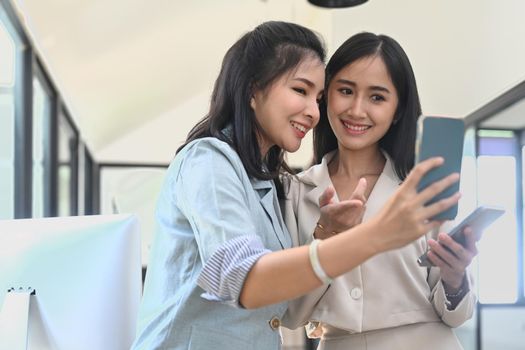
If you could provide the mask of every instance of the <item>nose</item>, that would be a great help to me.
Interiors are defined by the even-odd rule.
[[[366,102],[361,98],[358,96],[354,96],[356,97],[351,100],[348,111],[350,115],[351,116],[355,118],[361,118],[366,117],[365,106]]]
[[[312,127],[314,127],[318,122],[320,118],[320,114],[319,105],[317,99],[309,99],[305,109],[305,115],[311,119],[312,123]]]

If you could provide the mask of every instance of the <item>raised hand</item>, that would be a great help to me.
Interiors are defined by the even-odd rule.
[[[459,180],[459,174],[454,173],[434,183],[418,193],[417,186],[422,177],[430,170],[443,164],[443,158],[435,157],[426,160],[415,166],[395,194],[390,198],[377,215],[372,218],[380,229],[370,238],[381,247],[391,249],[402,247],[422,235],[439,226],[442,222],[430,220],[436,215],[457,203],[460,197],[458,193],[427,206],[424,205],[432,198]]]
[[[367,186],[367,182],[365,178],[361,178],[349,199],[334,203],[333,199],[335,195],[335,189],[331,186],[327,188],[319,198],[319,203],[321,214],[318,224],[320,224],[314,232],[314,237],[320,239],[325,239],[354,226],[361,223],[366,207],[366,201],[365,194]]]

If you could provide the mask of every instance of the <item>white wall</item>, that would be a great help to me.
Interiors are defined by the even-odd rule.
[[[450,0],[429,1],[409,0],[370,0],[367,5],[351,10],[344,10],[334,14],[334,44],[338,45],[355,32],[366,30],[389,35],[393,37],[403,46],[412,62],[421,95],[424,112],[463,117],[525,78],[525,0],[464,0],[460,1]]]
[[[283,0],[279,1],[265,1],[264,6],[260,4],[242,5],[246,8],[237,8],[238,14],[230,7],[220,10],[224,15],[226,21],[237,21],[234,32],[229,25],[227,31],[223,29],[218,31],[214,28],[206,28],[209,32],[205,42],[194,43],[198,46],[203,45],[198,51],[192,52],[193,49],[180,54],[185,55],[204,55],[204,47],[211,44],[215,47],[218,42],[224,43],[224,35],[229,35],[229,39],[222,49],[214,49],[216,60],[205,68],[208,73],[206,78],[196,74],[197,81],[192,81],[188,77],[179,81],[180,86],[201,86],[201,90],[182,100],[171,110],[164,112],[144,123],[139,127],[123,133],[119,138],[96,150],[96,160],[108,162],[135,162],[139,160],[156,163],[168,163],[174,155],[176,150],[185,139],[187,134],[193,125],[205,115],[209,102],[214,80],[219,72],[222,56],[235,40],[258,24],[269,19],[291,21],[305,25],[329,39],[332,26],[332,12],[328,10],[320,10],[312,5],[305,6],[303,0]],[[289,157],[291,165],[303,166],[309,157],[311,148],[311,138],[307,138],[301,151]],[[197,65],[187,67],[187,74],[199,69]],[[243,16],[242,21],[238,21],[237,16]],[[221,55],[216,55],[217,51],[221,51]],[[327,47],[332,45],[327,41]],[[193,28],[200,31],[204,29]],[[245,11],[249,8],[253,11]],[[210,13],[209,8],[206,13]]]
[[[441,114],[463,117],[525,78],[525,0],[465,0],[459,1],[449,0],[431,1],[409,0],[372,0],[356,9],[320,10],[312,6],[301,6],[299,0],[289,1],[267,1],[263,11],[244,23],[247,31],[259,21],[270,18],[294,21],[310,26],[324,35],[330,53],[353,33],[365,30],[390,35],[400,42],[407,52],[415,70],[424,112],[428,114]],[[177,145],[181,143],[192,125],[205,114],[214,76],[207,81],[208,87],[171,110],[162,114],[98,151],[97,158],[103,160],[133,160],[138,157],[155,162],[169,162]],[[307,138],[299,152],[289,157],[291,164],[297,166],[307,165],[311,157],[311,139]],[[215,70],[208,68],[208,72],[217,71],[221,62],[217,59]],[[209,32],[209,43],[214,41],[213,32]]]

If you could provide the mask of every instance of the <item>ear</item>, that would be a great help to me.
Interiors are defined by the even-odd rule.
[[[256,106],[255,95],[252,95],[250,99],[250,105],[253,110],[255,110]]]

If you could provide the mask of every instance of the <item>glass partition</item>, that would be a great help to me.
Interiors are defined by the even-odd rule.
[[[16,55],[16,47],[13,39],[4,22],[3,16],[0,16],[0,117],[0,219],[14,218],[14,175],[15,163],[14,165],[15,144],[14,140],[15,134],[14,92]],[[1,7],[0,11],[3,11]]]
[[[150,246],[155,228],[155,209],[158,196],[165,176],[166,168],[162,167],[118,166],[106,166],[102,165],[100,178],[101,208],[101,214],[134,213],[138,216],[141,224],[142,248],[142,263],[146,267],[149,257]]]
[[[46,173],[45,154],[46,149],[49,145],[46,135],[46,129],[50,122],[51,104],[51,97],[39,79],[36,76],[33,80],[33,112],[32,133],[33,143],[32,156],[33,160],[32,177],[32,217],[43,217],[45,214],[45,205],[46,201],[45,196]]]
[[[58,216],[65,216],[76,215],[78,211],[78,196],[77,192],[78,168],[78,135],[63,112],[59,115],[58,132]]]
[[[515,303],[517,299],[517,260],[518,256],[517,241],[516,193],[517,189],[516,139],[513,132],[494,130],[482,130],[478,131],[479,139],[479,150],[477,174],[478,178],[478,203],[483,204],[500,206],[506,209],[506,214],[485,230],[482,240],[478,243],[479,255],[479,300],[483,303]]]

